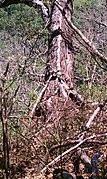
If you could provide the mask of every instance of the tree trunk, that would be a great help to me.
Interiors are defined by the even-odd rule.
[[[50,24],[48,29],[49,31],[49,44],[48,57],[45,75],[45,83],[49,77],[49,76],[53,74],[53,77],[52,77],[45,93],[41,102],[41,106],[45,109],[45,120],[49,119],[47,120],[53,121],[58,118],[62,116],[61,112],[64,104],[68,102],[69,104],[69,99],[68,94],[63,85],[61,81],[61,80],[65,83],[66,83],[69,88],[73,88],[74,78],[73,66],[74,60],[73,50],[72,43],[70,40],[69,44],[62,35],[62,31],[65,35],[68,34],[72,37],[72,33],[67,25],[66,21],[63,16],[65,14],[68,20],[72,20],[72,12],[73,6],[72,1],[61,0],[57,4],[56,0],[52,6]]]
[[[70,130],[72,126],[71,121],[68,119],[71,119],[75,112],[74,110],[75,106],[74,105],[69,97],[69,90],[73,88],[74,78],[73,66],[74,60],[72,41],[72,32],[67,23],[66,20],[72,21],[73,1],[74,0],[61,0],[59,1],[55,0],[52,4],[50,15],[49,17],[47,16],[46,6],[43,6],[42,1],[36,1],[34,2],[41,6],[41,8],[42,12],[46,11],[45,15],[44,17],[45,17],[49,18],[48,25],[49,36],[48,49],[48,54],[46,67],[45,74],[45,83],[47,84],[46,89],[41,96],[42,96],[42,101],[38,100],[39,103],[40,101],[40,107],[36,105],[34,107],[36,110],[33,110],[32,115],[34,117],[33,113],[36,112],[35,115],[36,114],[38,120],[38,124],[37,129],[39,132],[35,134],[37,136],[39,133],[39,138],[41,142],[45,140],[50,142],[51,137],[55,138],[53,134],[58,134],[58,140],[56,139],[57,142],[61,142],[64,139],[66,139],[68,130]],[[47,124],[45,128],[41,128],[42,124],[43,125],[43,121],[46,125]],[[70,39],[69,41],[68,37],[69,35]],[[62,151],[60,149],[60,155]],[[63,17],[66,16],[66,19]],[[43,130],[39,130],[40,128]],[[67,41],[66,39],[67,36]]]
[[[3,150],[4,154],[5,168],[6,179],[10,178],[9,177],[9,152],[8,139],[8,133],[7,129],[8,131],[7,126],[7,119],[6,122],[2,121],[3,135]]]
[[[8,179],[9,177],[9,151],[8,136],[8,122],[6,112],[7,108],[6,107],[6,103],[5,96],[3,96],[4,94],[3,95],[4,89],[4,84],[2,84],[0,90],[0,117],[2,125],[3,137],[3,145],[4,161],[4,166],[3,164],[5,171],[5,173],[6,177],[4,178]]]

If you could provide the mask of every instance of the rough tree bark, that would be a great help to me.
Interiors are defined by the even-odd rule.
[[[48,28],[49,32],[48,57],[46,69],[45,74],[45,83],[51,74],[52,75],[53,75],[42,99],[41,104],[45,110],[46,115],[46,119],[54,121],[54,120],[59,118],[60,117],[61,117],[62,106],[68,101],[68,94],[62,83],[62,81],[66,83],[67,84],[69,89],[74,87],[73,86],[74,81],[73,66],[74,61],[73,50],[72,41],[69,42],[64,39],[61,33],[63,31],[64,34],[69,34],[72,38],[72,32],[70,31],[68,26],[63,16],[63,12],[64,13],[70,22],[72,19],[72,12],[73,6],[72,1],[60,0],[62,1],[55,1],[53,4],[51,11],[51,16]],[[58,8],[61,7],[61,10]]]

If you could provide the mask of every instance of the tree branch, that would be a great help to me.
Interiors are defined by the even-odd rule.
[[[102,109],[106,104],[107,102],[107,100],[104,100],[103,102],[99,104],[99,105],[92,115],[89,119],[85,126],[86,128],[90,128],[90,126],[94,119]]]
[[[70,22],[66,16],[67,15],[63,13],[63,9],[61,8],[57,2],[56,0],[55,4],[56,2],[56,5],[62,13],[63,15],[63,16],[71,29],[75,32],[77,32],[75,33],[79,35],[78,36],[82,39],[85,44],[85,48],[94,56],[97,57],[103,62],[107,63],[107,57],[101,53],[97,50],[94,44],[93,45],[91,41],[90,43],[90,39],[89,41],[85,36],[72,22],[71,20]],[[63,35],[63,32],[62,33]],[[68,38],[69,40],[69,37]]]
[[[89,137],[84,139],[77,144],[66,151],[62,153],[62,154],[57,157],[52,161],[45,167],[42,169],[41,173],[42,173],[50,166],[56,163],[61,159],[59,158],[62,158],[66,155],[72,151],[76,149],[80,146],[85,142],[91,139],[100,137],[105,136],[107,136],[107,133],[103,133],[105,134],[101,134],[97,135],[93,134],[93,135]]]
[[[101,103],[99,105],[95,110],[94,112],[89,119],[87,123],[83,126],[82,125],[83,130],[81,134],[79,136],[79,140],[83,140],[84,139],[87,132],[87,129],[91,128],[90,127],[90,126],[95,118],[106,104],[107,103],[107,99],[105,100]]]
[[[97,50],[94,44],[91,44],[93,43],[89,41],[85,36],[73,23],[68,21],[68,20],[64,15],[64,17],[66,20],[69,26],[76,32],[86,45],[85,47],[92,55],[97,57],[103,62],[107,63],[107,57],[101,53]]]
[[[43,96],[47,88],[52,77],[52,75],[51,75],[48,80],[46,84],[40,93],[37,99],[35,104],[34,105],[32,110],[30,114],[30,117],[33,118],[35,113],[35,111]]]
[[[78,140],[72,140],[65,142],[64,142],[61,144],[57,144],[53,146],[49,149],[49,153],[51,153],[55,150],[60,149],[58,148],[63,148],[71,145],[75,145],[79,142],[80,142],[79,138]],[[101,145],[106,145],[107,143],[107,141],[102,140],[104,141],[101,140],[98,140],[94,139],[96,140],[89,140],[84,143],[88,145],[89,146],[93,144],[91,143],[98,145],[96,144]]]
[[[85,103],[83,97],[79,94],[78,94],[76,90],[72,89],[70,89],[68,85],[62,80],[64,79],[58,78],[60,79],[60,83],[62,86],[63,87],[63,91],[67,92],[70,98],[74,101],[75,101],[76,104],[80,105],[84,105]]]

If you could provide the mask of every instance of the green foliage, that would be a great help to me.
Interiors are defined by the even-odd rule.
[[[43,57],[39,56],[38,59],[37,56],[39,55],[38,52],[43,53],[46,49],[47,37],[47,30],[42,28],[45,26],[41,18],[35,9],[28,6],[21,4],[17,4],[19,5],[12,5],[3,9],[0,9],[0,47],[1,49],[0,56],[3,62],[2,61],[3,67],[2,72],[4,72],[7,63],[9,60],[10,64],[8,74],[4,86],[5,87],[8,94],[8,99],[6,104],[8,109],[8,107],[12,104],[12,110],[11,113],[14,117],[15,115],[17,116],[12,118],[7,116],[8,120],[9,129],[10,129],[12,137],[16,138],[15,134],[17,133],[14,131],[24,132],[26,128],[24,124],[18,122],[18,118],[20,119],[21,116],[27,116],[28,114],[29,109],[35,102],[38,94],[41,89],[41,87],[39,88],[37,92],[36,91],[36,87],[37,89],[39,83],[39,79],[37,78],[35,73],[40,73],[40,71],[43,71],[44,65],[43,61]],[[18,86],[19,84],[19,88],[18,93],[16,96],[14,104],[11,103],[13,102],[13,96]],[[1,136],[2,135],[2,127],[1,126],[0,134]],[[24,73],[22,73],[24,65],[25,65]],[[36,66],[34,70],[32,69],[33,65]],[[2,140],[2,136],[1,137],[1,141]]]
[[[96,0],[75,0],[74,3],[74,8],[77,9],[81,8],[83,6],[91,7],[96,5]]]
[[[5,13],[4,9],[0,9],[0,29],[4,29],[5,24],[5,20],[4,19],[6,15],[6,11]]]
[[[75,83],[75,87],[78,92],[79,93],[87,99],[95,100],[103,98],[105,98],[106,90],[106,86],[107,85],[103,84],[106,78],[106,72],[100,67],[99,66],[95,61],[86,51],[83,50],[76,54],[75,59],[76,57],[75,64],[75,78],[76,76]],[[92,79],[93,77],[94,74],[94,80]]]
[[[80,93],[87,99],[97,100],[98,99],[105,98],[106,91],[106,87],[104,83],[106,79],[106,73],[99,65],[95,65],[95,59],[93,59],[89,53],[83,48],[81,48],[77,54],[76,52],[75,61],[75,78],[76,76],[75,83],[75,88],[77,89],[78,93]],[[93,0],[75,0],[74,3],[74,12],[73,17],[74,23],[93,44],[95,44],[96,48],[98,49],[102,49],[101,54],[102,52],[106,54],[105,46],[106,42],[105,38],[106,34],[106,27],[102,26],[96,22],[98,21],[99,23],[100,19],[100,14],[102,10],[102,22],[106,21],[105,14],[105,8],[104,6],[105,0],[97,0],[99,1]],[[91,81],[93,75],[94,66],[96,66],[94,80],[95,81]],[[96,59],[101,66],[103,65],[104,68],[106,68],[106,65],[101,63],[99,59]],[[89,78],[90,80],[88,81],[84,81],[84,80]],[[103,31],[103,33],[100,32]]]
[[[42,19],[38,15],[34,8],[31,8],[26,5],[20,4],[16,5],[12,5],[7,8],[1,9],[0,10],[0,28],[1,30],[5,28],[5,29],[13,35],[17,34],[15,33],[22,35],[20,36],[24,36],[28,33],[32,33],[33,30],[34,32],[36,28],[36,31],[40,30],[40,28],[42,28],[43,23]]]

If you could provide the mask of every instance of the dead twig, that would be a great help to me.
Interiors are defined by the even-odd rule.
[[[98,138],[103,136],[107,136],[107,133],[102,134],[96,135],[94,134],[91,136],[82,140],[77,144],[66,151],[64,152],[53,160],[47,165],[42,169],[41,173],[42,173],[50,166],[56,163],[61,159],[59,158],[62,158],[66,155],[72,151],[76,149],[80,146],[85,142],[89,140],[94,138]]]
[[[52,77],[52,76],[51,74],[46,84],[40,93],[37,99],[35,104],[34,105],[32,110],[30,114],[30,118],[33,118],[35,113],[35,111],[43,96],[47,88]]]

